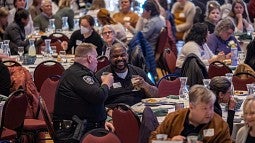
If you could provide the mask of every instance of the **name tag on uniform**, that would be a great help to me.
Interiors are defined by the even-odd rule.
[[[77,40],[76,41],[76,45],[80,45],[82,42],[83,41]]]
[[[203,131],[203,136],[206,137],[210,137],[214,136],[214,129],[206,129],[204,130]]]
[[[185,15],[184,13],[180,13],[179,16],[180,17],[182,18],[186,16]]]
[[[118,88],[122,87],[120,82],[115,82],[117,83],[113,83],[113,88]]]

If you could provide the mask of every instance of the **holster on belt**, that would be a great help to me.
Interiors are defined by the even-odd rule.
[[[77,124],[77,125],[75,129],[74,133],[72,137],[72,139],[78,140],[79,141],[83,135],[85,131],[86,127],[87,120],[85,119],[86,120],[81,120],[78,116],[74,115],[72,118],[72,120],[76,122]]]

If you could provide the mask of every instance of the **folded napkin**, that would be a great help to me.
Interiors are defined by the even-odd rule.
[[[168,113],[168,109],[166,108],[159,108],[157,109],[152,109],[155,116],[166,116]]]

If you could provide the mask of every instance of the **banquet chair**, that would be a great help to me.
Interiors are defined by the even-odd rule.
[[[107,130],[103,128],[96,128],[98,129],[94,129],[86,133],[82,138],[80,142],[81,143],[121,143],[120,139],[112,132]]]
[[[61,45],[62,42],[65,41],[68,43],[69,41],[69,39],[65,34],[61,33],[53,33],[47,37],[42,38],[45,39],[51,39],[50,46],[56,46],[56,51],[58,54],[60,50],[61,51],[64,50]],[[39,42],[39,47],[37,53],[40,54],[41,54],[41,50],[42,52],[44,45],[45,47],[45,42],[43,41],[42,40],[40,44]],[[72,53],[67,53],[70,54]]]
[[[250,76],[244,79],[241,78],[237,75],[233,75],[232,82],[234,87],[234,91],[235,90],[247,91],[247,87],[246,84],[248,84],[255,83],[255,77],[252,75],[248,73],[242,73],[245,74],[250,75]]]
[[[5,60],[7,61],[3,61],[3,64],[8,67],[19,66],[23,66],[21,64],[16,61],[10,60]]]
[[[222,62],[218,61],[215,61],[209,65],[208,71],[208,75],[210,79],[216,76],[225,76],[226,73],[232,73],[232,71],[227,65]]]
[[[174,75],[176,74],[169,74],[165,76],[160,79],[157,86],[158,88],[158,96],[160,97],[164,97],[170,95],[179,95],[179,92],[181,84],[180,79],[176,76]],[[170,78],[174,78],[173,80]]]
[[[247,78],[251,76],[255,76],[255,72],[249,65],[245,64],[239,64],[236,68],[234,74],[235,75],[236,75],[241,78],[243,79]],[[245,74],[248,73],[250,74]]]
[[[59,82],[60,76],[58,75],[54,75],[46,79],[43,83],[41,87],[41,90],[39,96],[40,94],[41,98],[43,98],[47,106],[48,111],[52,118],[54,107],[55,95],[57,87]]]
[[[97,58],[98,63],[97,66],[97,71],[98,71],[104,67],[110,64],[110,62],[106,56],[101,56]]]
[[[112,116],[113,123],[115,128],[115,132],[116,134],[120,139],[122,143],[138,143],[139,137],[140,123],[141,125],[139,117],[134,113],[128,105],[124,104],[118,104],[114,107],[113,111]]]
[[[0,131],[0,140],[8,140],[20,142],[21,140],[21,136],[23,125],[24,120],[28,103],[25,90],[20,89],[11,93],[7,100],[6,101],[3,107],[1,124]]]
[[[47,78],[52,76],[55,75],[62,75],[62,74],[65,70],[63,66],[58,62],[50,60],[46,60],[48,61],[44,61],[38,65],[37,66],[34,71],[34,82],[36,86],[38,91],[40,91],[41,87],[43,83]]]
[[[168,74],[174,73],[175,71],[176,65],[176,61],[177,59],[174,53],[168,48],[166,49],[165,49],[163,53],[158,62],[158,65],[161,69],[161,71],[163,75],[164,76]]]
[[[152,131],[156,130],[157,126],[158,128],[159,123],[156,116],[155,115],[152,110],[149,106],[146,106],[143,111],[142,118],[142,120],[139,133],[139,143],[147,143],[149,142],[149,138]]]
[[[52,142],[57,141],[57,137],[55,132],[54,129],[52,121],[52,119],[49,113],[46,105],[44,100],[40,95],[39,98],[39,103],[40,107],[43,117],[44,121],[46,122],[47,128],[51,138],[51,139],[54,141]]]

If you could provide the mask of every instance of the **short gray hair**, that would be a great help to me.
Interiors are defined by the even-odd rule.
[[[189,93],[189,102],[193,104],[204,103],[208,104],[209,103],[214,103],[216,99],[215,94],[213,92],[202,85],[194,85],[190,88]]]
[[[88,55],[88,53],[94,52],[93,51],[94,48],[96,50],[97,47],[94,45],[90,43],[83,43],[79,45],[78,45],[75,50],[75,57],[84,57]]]
[[[230,29],[233,29],[231,30],[235,31],[235,26],[233,22],[230,18],[227,18],[223,19],[216,24],[218,25],[216,25],[214,33],[217,35],[220,35],[218,34],[222,31],[226,31]]]
[[[103,31],[107,28],[111,30],[114,35],[116,35],[116,33],[112,26],[110,25],[104,25],[101,30],[101,34],[103,34]]]

